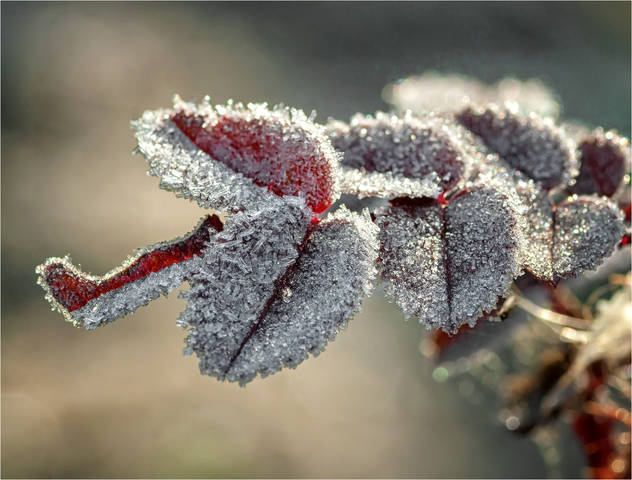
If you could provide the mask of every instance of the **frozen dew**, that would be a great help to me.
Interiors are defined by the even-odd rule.
[[[375,223],[380,229],[379,237],[380,245],[378,264],[381,276],[385,283],[385,292],[402,310],[409,317],[414,317],[429,328],[441,328],[449,317],[448,287],[446,278],[443,237],[443,222],[440,207],[432,202],[424,202],[404,199],[376,213]]]
[[[539,184],[520,172],[514,169],[495,154],[487,155],[485,162],[480,162],[476,168],[477,172],[471,183],[474,186],[486,186],[494,188],[505,194],[517,216],[518,226],[522,233],[521,255],[524,268],[536,277],[542,280],[552,280],[553,275],[552,266],[551,245],[553,233],[553,214],[552,201],[548,194]]]
[[[510,201],[513,210],[518,212],[517,218],[523,239],[520,249],[524,269],[540,280],[554,282],[559,279],[577,275],[572,268],[557,270],[563,262],[559,259],[556,267],[553,256],[557,241],[554,235],[556,220],[553,197],[543,189],[539,183],[528,178],[520,172],[513,169],[501,159],[492,157],[476,165],[477,172],[470,184],[490,186],[504,193]],[[615,244],[621,241],[623,226],[619,220],[602,223],[603,236],[619,237]],[[591,269],[599,265],[610,254],[612,250],[595,247],[589,263],[595,266],[586,268]],[[573,232],[575,244],[591,242],[583,236],[589,235],[589,229],[575,228]],[[617,218],[620,214],[615,204],[609,204],[609,211]],[[585,222],[585,211],[577,211],[577,223]],[[574,262],[579,260],[569,257],[569,262]],[[591,197],[598,203],[598,197]],[[573,220],[568,218],[569,225]],[[565,248],[563,244],[558,248]]]
[[[442,329],[446,338],[483,318],[485,326],[498,315],[516,277],[526,270],[539,280],[558,281],[597,267],[611,253],[624,234],[623,214],[613,202],[594,196],[574,197],[556,206],[553,202],[562,191],[621,196],[630,166],[628,142],[613,132],[574,130],[573,139],[540,115],[556,115],[557,103],[541,84],[504,80],[491,88],[470,79],[427,75],[406,80],[391,89],[393,104],[423,110],[417,118],[409,111],[401,116],[379,112],[373,116],[355,115],[348,124],[332,120],[325,128],[299,110],[258,104],[192,104],[175,98],[173,108],[145,112],[134,124],[139,151],[147,160],[150,174],[159,178],[161,187],[198,204],[231,213],[225,226],[216,216],[209,216],[187,237],[145,248],[109,274],[97,278],[80,272],[67,258],[52,258],[36,269],[50,303],[76,325],[89,329],[108,323],[188,281],[187,306],[177,323],[187,331],[185,355],[197,354],[201,373],[244,385],[257,376],[266,377],[285,367],[294,368],[311,355],[318,355],[358,310],[363,297],[370,293],[377,266],[388,297],[429,329]],[[316,215],[328,210],[341,192],[357,197],[373,197],[379,204],[373,215],[350,213],[344,206],[320,222]],[[581,173],[573,185],[578,172],[576,153],[582,158]]]
[[[360,198],[370,197],[393,198],[403,196],[411,198],[435,198],[439,196],[441,192],[437,176],[429,175],[422,179],[410,179],[395,175],[390,172],[370,172],[363,169],[356,169],[342,166],[339,170],[339,183],[341,191],[349,195],[354,195]]]
[[[525,224],[525,241],[522,249],[524,268],[538,279],[551,281],[553,276],[552,253],[551,249],[553,238],[553,208],[549,196],[536,184],[532,181],[516,182],[516,192],[527,209],[524,214]]]
[[[445,208],[445,216],[446,272],[450,305],[450,321],[443,329],[453,331],[464,324],[474,325],[479,317],[494,310],[500,300],[508,295],[513,281],[522,271],[521,257],[522,233],[513,205],[506,195],[497,190],[483,187],[471,191],[452,200]]]
[[[417,317],[421,323],[432,329],[439,328],[451,333],[464,324],[474,325],[481,316],[496,309],[499,301],[508,295],[512,282],[521,272],[522,229],[519,220],[515,202],[500,190],[478,187],[454,198],[444,207],[430,201],[399,200],[376,215],[376,224],[381,227],[379,264],[382,277],[387,283],[384,291],[402,308],[406,315]]]

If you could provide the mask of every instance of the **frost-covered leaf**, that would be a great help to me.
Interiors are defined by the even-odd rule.
[[[611,254],[615,246],[621,241],[625,231],[620,210],[615,204],[606,200],[587,196],[568,200],[556,207],[549,196],[533,182],[516,181],[515,189],[523,205],[527,207],[524,213],[523,233],[525,240],[522,250],[523,267],[536,278],[554,283],[559,280],[576,276],[586,270],[594,270]]]
[[[183,102],[176,96],[173,108],[145,112],[141,118],[133,123],[138,141],[138,149],[149,162],[149,173],[161,179],[161,188],[176,192],[180,196],[196,201],[202,206],[235,212],[247,209],[255,209],[265,204],[273,193],[280,196],[301,196],[315,213],[322,213],[338,198],[337,177],[337,156],[325,134],[323,127],[317,125],[301,111],[278,106],[270,109],[264,104],[228,104],[224,106],[212,106],[208,100],[199,105]]]
[[[477,165],[477,171],[473,179],[474,185],[486,185],[491,186],[503,192],[511,199],[518,218],[524,241],[521,248],[521,255],[524,269],[540,280],[553,281],[552,249],[553,229],[553,209],[552,200],[546,191],[538,184],[510,166],[496,156],[488,156],[486,163]]]
[[[389,198],[404,196],[414,198],[429,197],[436,198],[443,192],[451,189],[468,174],[472,161],[463,151],[459,144],[459,127],[442,118],[427,117],[421,120],[408,114],[402,117],[377,111],[375,116],[355,115],[348,125],[339,121],[331,121],[328,125],[329,134],[335,149],[343,153],[341,173],[342,192],[366,196],[377,195]]]
[[[447,274],[449,289],[451,324],[453,330],[466,322],[472,326],[482,314],[495,309],[499,299],[508,295],[512,282],[522,271],[521,256],[522,234],[511,199],[498,190],[481,188],[452,200],[446,207],[446,218]]]
[[[468,107],[457,114],[458,121],[468,129],[481,138],[488,148],[511,166],[542,185],[546,190],[559,186],[566,186],[577,175],[577,160],[572,142],[560,128],[556,127],[550,119],[540,117],[534,114],[524,115],[508,107],[501,108],[494,105],[490,105],[485,108]]]
[[[182,238],[153,245],[138,251],[119,267],[102,276],[93,276],[82,272],[72,264],[69,258],[50,258],[43,264],[37,267],[38,282],[46,292],[46,297],[53,307],[64,315],[66,319],[78,327],[92,329],[130,313],[180,285],[190,275],[193,259],[201,254],[206,242],[222,229],[222,224],[218,216],[212,215],[204,218],[194,231]]]
[[[553,263],[553,270],[556,277],[561,278],[567,278],[576,276],[586,270],[594,270],[613,252],[615,247],[619,244],[624,234],[623,215],[616,205],[604,198],[585,196],[571,199],[562,203],[556,207],[554,214],[554,233],[552,249]]]
[[[611,197],[621,190],[626,181],[626,175],[630,169],[630,148],[628,140],[611,131],[605,132],[601,129],[597,129],[590,135],[582,139],[578,146],[581,165],[580,171],[572,191],[577,194],[596,194]]]
[[[254,378],[258,372],[263,378],[285,367],[294,368],[310,355],[318,355],[360,308],[362,298],[370,293],[375,272],[374,266],[377,248],[376,229],[368,218],[340,209],[317,226],[311,234],[295,266],[288,276],[281,296],[273,302],[258,328],[244,345],[242,351],[233,363],[226,378],[243,384]]]
[[[498,301],[508,295],[511,284],[521,271],[522,232],[513,201],[499,190],[480,187],[457,196],[444,206],[401,201],[395,203],[376,217],[376,222],[380,227],[380,265],[382,278],[388,282],[386,291],[398,304],[407,316],[414,316],[429,328],[441,328],[448,332],[454,332],[463,324],[474,325],[480,316],[497,308]]]
[[[521,247],[521,255],[524,268],[538,278],[545,280],[552,280],[552,270],[551,247],[553,228],[552,202],[548,194],[539,184],[513,168],[495,154],[491,154],[486,157],[486,161],[476,165],[474,174],[470,183],[474,185],[485,185],[496,189],[504,193],[511,201],[524,240]]]
[[[403,199],[393,202],[392,206],[382,210],[376,216],[375,224],[380,228],[380,248],[378,262],[380,273],[385,283],[385,293],[399,305],[407,316],[419,318],[419,322],[430,328],[439,328],[446,324],[450,317],[449,302],[447,298],[448,289],[446,275],[443,234],[444,226],[441,207],[434,202]]]
[[[450,113],[461,109],[468,105],[474,105],[483,106],[490,103],[501,104],[508,102],[516,103],[523,112],[534,112],[542,116],[557,117],[560,109],[555,94],[538,79],[530,79],[522,81],[514,78],[505,78],[492,85],[485,84],[471,77],[454,74],[448,74],[444,75],[437,72],[428,72],[418,76],[411,76],[386,87],[383,95],[386,101],[403,111],[409,109],[418,115],[422,115],[430,111]]]
[[[476,165],[473,184],[491,186],[505,193],[513,202],[520,204],[513,209],[518,212],[519,226],[523,233],[524,240],[521,254],[524,268],[538,279],[555,283],[558,280],[575,276],[580,273],[579,267],[591,270],[600,265],[612,252],[611,246],[622,241],[624,226],[619,208],[612,202],[589,196],[583,197],[583,201],[599,206],[604,216],[600,227],[602,236],[600,244],[608,247],[592,246],[593,251],[589,256],[587,251],[583,251],[584,261],[572,256],[577,247],[571,247],[569,241],[576,245],[584,245],[589,249],[590,242],[595,239],[591,226],[596,219],[590,219],[590,214],[586,208],[579,208],[576,212],[576,218],[566,218],[567,230],[554,238],[557,215],[552,196],[543,189],[541,185],[515,170],[499,158],[488,157],[485,163]],[[556,262],[553,258],[553,253],[556,248],[566,250],[566,260],[560,257]],[[556,244],[561,238],[561,245]],[[575,228],[571,223],[576,222]]]
[[[281,294],[286,272],[295,264],[308,233],[310,217],[299,200],[283,209],[274,203],[256,211],[248,211],[237,214],[230,218],[222,232],[214,237],[194,266],[194,272],[189,281],[191,288],[183,294],[187,301],[187,306],[177,322],[189,330],[187,346],[199,356],[201,373],[221,378],[225,376],[233,358],[238,352],[243,341],[258,323],[269,307],[271,299]]]
[[[222,232],[211,241],[203,256],[197,260],[196,272],[190,281],[191,289],[185,293],[187,307],[178,322],[188,330],[187,351],[196,353],[200,361],[200,371],[204,374],[245,384],[259,374],[266,376],[278,370],[284,365],[294,367],[306,358],[309,353],[317,354],[356,311],[362,298],[368,291],[373,274],[376,245],[374,226],[366,219],[342,209],[320,224],[310,223],[310,217],[298,207],[282,211],[272,208],[235,215]]]
[[[451,332],[495,314],[523,267],[540,279],[555,281],[595,267],[613,251],[623,234],[621,212],[610,202],[592,197],[575,198],[554,207],[554,194],[571,191],[576,169],[575,145],[549,121],[513,108],[489,106],[481,110],[461,105],[415,118],[410,111],[401,117],[378,112],[374,117],[356,114],[349,125],[333,120],[324,128],[297,110],[260,104],[214,106],[207,100],[199,106],[176,99],[173,108],[145,112],[134,124],[139,150],[148,161],[150,174],[159,177],[161,186],[201,205],[231,212],[225,227],[216,215],[207,218],[189,237],[147,248],[102,278],[83,274],[66,259],[52,258],[36,269],[49,301],[76,325],[91,329],[130,312],[188,280],[187,306],[177,322],[187,330],[186,353],[197,353],[202,374],[245,384],[258,375],[264,377],[319,353],[358,309],[363,296],[369,293],[376,263],[386,284],[386,291],[406,312],[428,327]],[[622,140],[610,133],[586,138],[580,146],[584,168],[576,188],[608,194],[618,190],[629,164],[629,153]],[[375,213],[375,226],[366,214],[352,214],[343,207],[320,223],[315,215],[327,210],[339,196],[340,185],[344,194],[391,199],[390,205]],[[500,84],[492,88],[464,82],[460,91],[480,89],[479,102],[500,101],[505,87],[519,97],[526,84]]]

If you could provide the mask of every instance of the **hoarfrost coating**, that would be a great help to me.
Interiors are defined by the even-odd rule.
[[[76,269],[67,258],[51,258],[35,269],[49,302],[77,326],[91,329],[111,322],[188,280],[187,305],[177,321],[187,332],[185,354],[196,353],[203,374],[245,385],[257,376],[266,377],[286,367],[294,368],[311,355],[318,355],[359,310],[363,298],[371,292],[377,269],[388,297],[427,327],[452,333],[464,325],[474,326],[479,318],[509,308],[503,304],[516,278],[526,272],[542,282],[555,283],[599,266],[612,253],[626,233],[620,194],[629,182],[629,143],[614,133],[576,128],[570,136],[550,119],[543,119],[524,106],[461,104],[435,112],[355,115],[348,124],[332,119],[323,127],[299,110],[256,104],[212,105],[208,99],[198,105],[175,98],[173,108],[147,111],[134,123],[139,151],[147,159],[149,174],[160,178],[160,187],[225,215],[206,217],[195,231],[180,239],[147,247],[103,277],[90,276]],[[353,213],[337,205],[325,214],[341,194],[378,197],[379,207],[372,212]],[[531,85],[521,90],[520,95],[541,91]],[[567,196],[577,192],[590,193],[581,197]]]

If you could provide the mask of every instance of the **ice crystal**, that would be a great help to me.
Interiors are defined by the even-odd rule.
[[[286,273],[289,267],[296,263],[310,220],[301,201],[297,201],[282,209],[272,205],[253,212],[249,211],[235,215],[226,224],[224,230],[211,241],[200,258],[196,260],[195,271],[190,280],[191,288],[184,295],[188,305],[179,318],[179,324],[188,329],[187,346],[200,357],[200,371],[205,374],[224,378],[241,348],[242,343],[257,326],[269,308],[268,302],[282,291]]]
[[[200,371],[204,374],[245,384],[259,373],[264,377],[277,371],[284,366],[295,367],[311,353],[317,355],[358,309],[362,298],[370,292],[376,254],[376,229],[369,220],[342,208],[319,224],[312,224],[299,203],[283,212],[270,208],[254,213],[247,212],[236,215],[209,244],[203,256],[198,259],[194,274],[190,280],[191,289],[185,293],[187,307],[178,322],[188,330],[187,349],[196,353],[200,360]]]
[[[280,294],[275,297],[265,314],[261,316],[259,325],[249,337],[227,373],[226,378],[242,384],[251,380],[258,373],[263,377],[273,374],[284,366],[294,368],[311,354],[317,356],[359,309],[362,298],[370,293],[375,272],[375,261],[377,252],[376,229],[368,217],[349,212],[343,207],[314,227],[307,238],[299,257],[284,279]]]
[[[341,191],[348,195],[354,195],[360,198],[373,197],[392,198],[402,196],[413,198],[422,198],[427,197],[436,198],[441,194],[441,190],[436,181],[434,176],[430,175],[420,180],[407,178],[388,172],[382,173],[373,171],[369,172],[364,169],[355,169],[342,166],[340,169],[339,182]]]
[[[520,252],[521,240],[517,217],[509,199],[497,190],[482,188],[459,197],[449,203],[446,208],[446,221],[447,273],[449,289],[450,318],[449,329],[453,330],[464,323],[473,325],[481,315],[494,309],[499,299],[507,296],[512,282],[521,272]]]
[[[528,209],[525,213],[525,242],[523,250],[523,260],[525,269],[538,278],[552,280],[553,276],[552,253],[553,231],[553,209],[552,202],[547,193],[532,182],[522,182],[516,185],[516,190],[524,204]]]
[[[459,196],[444,206],[430,203],[396,202],[378,215],[376,222],[381,228],[380,265],[383,278],[389,282],[386,291],[398,304],[407,315],[416,317],[429,328],[441,328],[452,333],[465,323],[473,325],[484,312],[490,312],[496,308],[498,300],[505,297],[513,281],[521,271],[521,259],[522,233],[514,203],[499,190],[480,187]]]
[[[381,275],[386,283],[385,293],[398,304],[407,316],[417,317],[419,321],[430,328],[440,328],[449,321],[450,317],[443,236],[444,229],[441,207],[433,202],[423,202],[408,200],[402,200],[376,213],[376,224],[380,229],[380,249],[378,263]]]

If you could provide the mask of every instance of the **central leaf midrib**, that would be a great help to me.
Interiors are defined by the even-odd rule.
[[[444,268],[446,283],[446,292],[448,312],[448,320],[451,325],[452,321],[452,300],[453,284],[452,272],[448,258],[448,252],[449,248],[447,236],[447,210],[448,206],[442,206],[440,209],[440,219],[442,224],[441,229],[441,240],[443,247],[443,252],[442,259]]]
[[[307,228],[306,232],[301,242],[297,248],[297,256],[295,261],[287,267],[284,273],[276,279],[272,293],[266,301],[256,320],[253,324],[248,332],[243,339],[239,347],[235,353],[231,358],[223,374],[223,379],[227,376],[233,366],[241,354],[245,346],[248,342],[260,328],[274,302],[279,296],[286,284],[288,279],[294,270],[307,243],[311,234],[315,228],[310,224]]]

